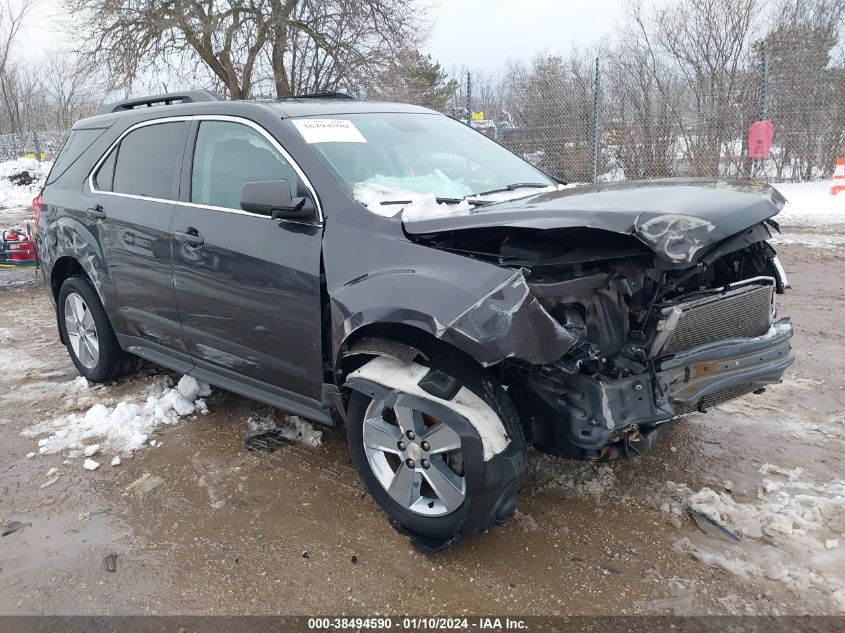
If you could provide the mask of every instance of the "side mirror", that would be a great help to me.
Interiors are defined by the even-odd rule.
[[[306,197],[292,198],[290,185],[287,180],[272,180],[247,183],[243,185],[240,205],[243,210],[254,213],[268,216],[274,219],[313,219],[315,210],[314,202]]]

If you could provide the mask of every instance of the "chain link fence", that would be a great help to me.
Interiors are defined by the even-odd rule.
[[[845,64],[830,61],[772,54],[762,46],[753,60],[728,74],[703,76],[661,74],[654,69],[620,57],[600,58],[578,65],[554,56],[536,60],[530,67],[506,70],[491,81],[465,75],[445,111],[484,133],[543,169],[569,182],[594,182],[675,177],[752,178],[773,182],[829,182],[837,157],[845,155],[845,106],[840,96],[845,94]],[[748,139],[749,127],[757,120],[770,120],[774,128],[774,138],[768,158],[755,160],[749,156]]]
[[[43,132],[33,131],[25,134],[6,134],[0,135],[0,161],[8,161],[20,158],[32,158],[42,161],[50,161],[54,159],[60,150],[67,135],[66,131],[54,132]]]
[[[733,70],[695,75],[651,67],[647,59],[618,54],[596,59],[568,59],[549,55],[537,58],[529,65],[510,65],[500,73],[466,74],[458,79],[455,93],[447,100],[443,111],[487,135],[552,174],[570,182],[594,182],[675,177],[755,178],[772,182],[825,182],[831,177],[837,157],[845,154],[845,60],[835,61],[810,46],[800,55],[787,43],[772,50],[760,45],[751,59]],[[56,158],[67,132],[32,132],[0,135],[0,161],[26,156],[48,161]],[[752,122],[769,119],[774,127],[774,140],[768,157],[755,163],[748,154],[748,132]],[[430,95],[410,88],[391,92],[392,99],[431,106]]]

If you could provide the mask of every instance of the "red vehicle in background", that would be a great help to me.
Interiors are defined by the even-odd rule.
[[[4,229],[0,238],[0,267],[7,268],[26,266],[38,266],[38,260],[35,243],[34,233],[28,223],[24,228],[18,227]],[[40,218],[41,204],[41,198],[40,194],[33,201],[32,205],[35,215],[35,223],[36,229]]]

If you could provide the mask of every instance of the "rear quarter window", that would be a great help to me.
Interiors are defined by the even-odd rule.
[[[107,128],[89,128],[85,129],[75,129],[70,132],[47,177],[46,184],[50,184],[58,180],[77,159],[105,132]]]

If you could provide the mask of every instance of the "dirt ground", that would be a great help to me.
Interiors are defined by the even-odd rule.
[[[248,417],[269,414],[268,407],[215,388],[207,403],[211,412],[156,431],[159,447],[144,447],[116,468],[105,464],[92,473],[64,454],[25,456],[37,448],[37,438],[20,435],[25,429],[78,407],[74,368],[57,338],[53,306],[32,271],[0,274],[0,524],[19,521],[32,524],[0,539],[0,614],[520,614],[766,614],[845,613],[845,530],[842,486],[845,441],[844,236],[837,232],[789,233],[780,250],[795,289],[780,299],[780,314],[793,317],[796,361],[782,384],[681,422],[646,456],[610,466],[592,466],[533,454],[517,518],[460,547],[429,558],[417,552],[388,523],[361,486],[348,458],[343,430],[325,430],[321,446],[291,445],[272,453],[244,451]],[[705,533],[678,509],[679,485],[728,493],[735,502],[763,510],[784,502],[777,489],[792,490],[792,500],[823,499],[817,519],[789,534],[768,533],[734,542]],[[157,370],[147,367],[139,376],[84,392],[96,401],[112,404],[139,391]],[[148,472],[161,483],[147,493],[126,488]],[[103,558],[116,552],[116,572],[105,571]],[[45,486],[49,468],[59,469],[56,483]]]

